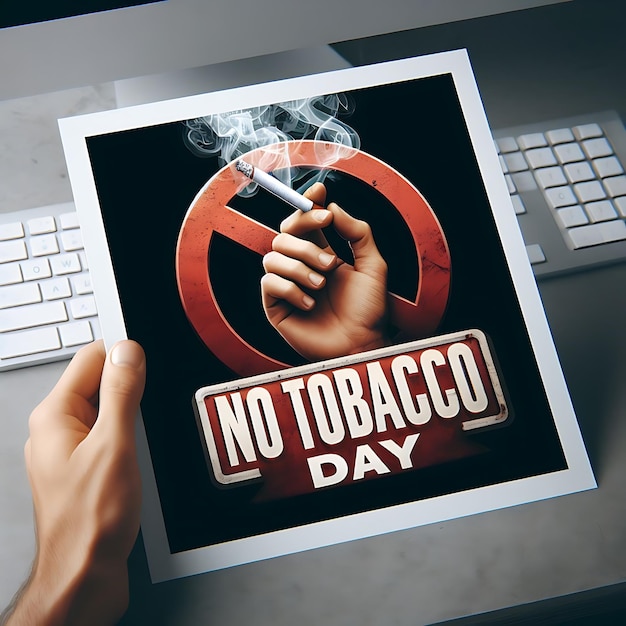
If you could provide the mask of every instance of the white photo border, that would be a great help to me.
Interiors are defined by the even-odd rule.
[[[325,94],[445,74],[452,76],[523,315],[567,465],[564,470],[343,517],[176,553],[170,551],[145,430],[140,415],[137,420],[138,451],[143,481],[142,531],[152,582],[158,582],[405,529],[594,488],[596,484],[584,445],[532,271],[528,259],[467,53],[464,49],[324,73],[59,120],[59,124],[76,206],[79,216],[105,343],[110,346],[127,336],[87,146],[88,137],[188,119],[207,114]]]

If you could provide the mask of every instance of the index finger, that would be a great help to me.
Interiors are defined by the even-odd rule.
[[[58,394],[78,396],[94,405],[98,394],[101,376],[106,356],[103,340],[98,340],[83,347],[73,357],[50,394]]]
[[[68,458],[81,440],[83,440],[96,419],[96,401],[105,355],[103,343],[99,341],[81,348],[73,357],[55,386],[47,396],[32,412],[29,419],[30,443],[29,448],[37,443],[40,449],[49,449],[51,454],[60,453]]]
[[[326,190],[323,184],[316,183],[304,192],[304,196],[312,200],[318,208],[314,208],[310,211],[304,212],[297,210],[284,220],[280,226],[280,232],[289,234],[299,237],[304,237],[322,248],[328,247],[328,243],[321,229],[330,225],[333,219],[331,212],[323,208],[326,198]]]

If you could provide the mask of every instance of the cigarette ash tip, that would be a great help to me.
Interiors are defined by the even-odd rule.
[[[252,165],[242,160],[238,160],[236,163],[236,169],[242,173],[248,178],[252,178],[254,169]]]

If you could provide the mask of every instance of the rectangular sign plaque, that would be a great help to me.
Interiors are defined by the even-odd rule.
[[[316,364],[202,388],[195,394],[196,405],[213,477],[219,486],[232,486],[251,481],[260,481],[258,499],[287,497],[325,488],[410,470],[478,453],[482,447],[471,440],[472,431],[506,421],[509,413],[485,336],[479,330],[470,330]]]

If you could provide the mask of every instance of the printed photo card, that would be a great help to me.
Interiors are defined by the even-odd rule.
[[[142,528],[152,579],[157,582],[592,488],[595,484],[466,52],[451,52],[325,73],[61,120],[61,132],[106,344],[129,336],[144,345],[149,375],[137,428],[145,495]]]

